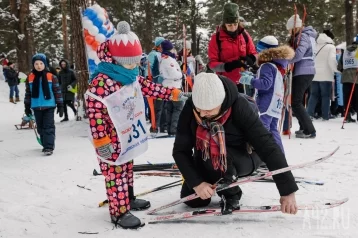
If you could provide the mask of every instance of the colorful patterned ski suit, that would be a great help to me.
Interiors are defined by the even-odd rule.
[[[111,165],[98,159],[102,173],[105,177],[105,181],[106,191],[109,203],[109,210],[111,215],[118,216],[126,212],[130,209],[130,199],[134,199],[133,184],[133,161],[119,165]],[[116,129],[109,115],[105,105],[101,102],[91,97],[87,97],[86,101],[87,111],[89,118],[91,132],[93,139],[94,145],[105,142],[105,141],[112,142],[112,145],[115,151],[109,161],[115,162],[118,158],[121,152],[121,145],[118,139]],[[93,80],[89,86],[89,91],[100,98],[104,98],[119,90],[122,86],[120,83],[112,79],[104,73],[99,73]],[[172,94],[172,89],[153,83],[143,77],[139,77],[139,82],[142,88],[143,97],[151,97],[160,98],[168,101]],[[107,49],[107,42],[104,42],[99,48],[97,52],[98,55],[101,60],[107,62],[113,62],[110,53]]]

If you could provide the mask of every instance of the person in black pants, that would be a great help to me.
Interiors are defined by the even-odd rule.
[[[292,82],[292,93],[291,97],[292,101],[292,110],[298,121],[299,121],[300,129],[295,132],[297,138],[316,138],[316,130],[303,104],[305,93],[310,86],[316,72],[315,70],[314,53],[315,39],[318,33],[310,26],[304,27],[302,21],[298,15],[292,17],[287,21],[286,28],[291,33],[291,38],[289,43],[295,50],[295,57],[289,63],[294,64],[294,68]]]
[[[347,119],[346,117],[347,122],[356,122],[356,120],[352,118],[352,116],[353,112],[357,112],[358,110],[357,105],[358,107],[358,101],[357,84],[354,89],[353,93],[349,107],[349,112],[347,115]],[[353,83],[343,83],[343,91],[344,97],[343,95],[344,101],[344,105],[347,106],[349,102],[349,100],[351,93],[353,85]],[[357,116],[357,120],[358,120],[358,114]]]
[[[224,186],[233,182],[238,178],[252,174],[262,162],[265,162],[270,171],[287,167],[287,162],[281,149],[274,139],[272,135],[264,126],[259,118],[256,105],[248,100],[244,95],[238,94],[236,84],[228,78],[211,73],[201,73],[196,76],[191,98],[187,100],[180,116],[173,149],[173,157],[185,181],[180,194],[181,198],[195,193],[200,197],[184,203],[192,208],[208,206],[214,193],[214,186]],[[296,214],[297,208],[295,197],[295,193],[298,189],[291,172],[286,172],[273,177],[280,195],[281,211],[285,213]],[[243,191],[237,186],[218,193],[222,199],[221,205],[223,213],[228,213],[240,208],[240,201]]]
[[[61,122],[68,121],[68,117],[67,106],[71,108],[75,115],[76,115],[77,112],[74,106],[75,93],[71,91],[76,87],[77,81],[74,71],[70,69],[68,61],[64,59],[63,58],[60,62],[61,71],[59,72],[58,76],[63,96],[64,104],[64,113],[65,117],[64,118]]]

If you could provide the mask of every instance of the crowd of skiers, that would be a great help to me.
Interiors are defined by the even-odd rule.
[[[323,120],[328,120],[339,113],[344,113],[344,108],[348,103],[358,66],[357,55],[358,37],[340,55],[336,54],[332,32],[326,31],[318,36],[312,26],[305,26],[298,15],[291,17],[285,25],[291,36],[288,44],[280,44],[275,36],[265,36],[255,45],[250,35],[244,28],[237,3],[226,3],[223,10],[222,23],[211,37],[208,48],[209,61],[206,67],[199,56],[192,55],[190,42],[183,42],[183,49],[177,53],[169,40],[159,37],[155,39],[153,49],[148,55],[142,52],[140,41],[127,22],[118,22],[116,33],[98,47],[97,52],[100,62],[89,80],[86,95],[86,106],[92,141],[105,182],[111,221],[120,227],[133,229],[142,226],[141,221],[129,211],[149,208],[151,202],[134,197],[133,160],[147,150],[147,131],[145,127],[146,119],[155,120],[150,129],[151,134],[161,132],[175,137],[173,157],[184,179],[180,196],[184,197],[196,192],[200,197],[187,203],[190,207],[200,207],[208,205],[214,193],[214,186],[220,179],[220,184],[230,184],[239,177],[250,175],[263,163],[271,171],[288,166],[280,133],[280,122],[283,123],[283,134],[288,134],[290,114],[285,107],[286,87],[289,65],[294,64],[292,82],[292,112],[299,122],[300,127],[295,133],[297,138],[316,138],[316,131],[311,118],[322,116]],[[44,153],[51,155],[55,147],[55,134],[54,115],[56,107],[60,117],[65,116],[62,121],[68,121],[67,105],[76,113],[74,103],[77,80],[67,61],[61,59],[59,72],[49,69],[49,59],[43,54],[37,53],[32,58],[33,69],[26,79],[25,112],[28,117],[34,114]],[[290,171],[273,177],[279,192],[282,212],[292,214],[297,212],[295,193],[298,188]],[[221,193],[223,210],[228,212],[238,208],[242,193],[238,186]],[[12,82],[12,64],[8,63],[6,75],[10,88],[10,100],[20,101],[17,87],[18,79]],[[354,93],[347,121],[353,121],[351,114],[358,106],[358,93]],[[155,111],[154,119],[150,115],[150,109]]]

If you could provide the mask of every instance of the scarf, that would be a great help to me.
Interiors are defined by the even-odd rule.
[[[137,66],[133,69],[126,69],[125,67],[111,63],[104,62],[100,62],[97,67],[95,71],[91,76],[88,82],[90,84],[97,75],[101,73],[108,75],[111,79],[122,84],[123,85],[128,85],[136,81],[138,74],[139,76],[139,70]]]
[[[176,58],[175,54],[169,51],[163,51],[162,54],[169,56],[175,59],[176,59]]]
[[[42,89],[45,101],[51,99],[50,89],[46,74],[47,76],[48,70],[38,71],[34,69],[33,68],[32,72],[35,76],[34,80],[32,84],[32,88],[31,97],[34,98],[39,98],[39,93],[40,81],[41,83]]]
[[[193,110],[198,126],[196,132],[196,148],[202,151],[204,161],[210,158],[212,161],[213,168],[217,171],[220,167],[220,170],[225,173],[227,169],[227,156],[225,140],[225,132],[223,126],[231,114],[231,108],[230,108],[220,116],[214,121],[202,119],[195,110]]]

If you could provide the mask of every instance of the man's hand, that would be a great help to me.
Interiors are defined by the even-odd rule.
[[[205,182],[202,182],[201,184],[193,188],[196,193],[200,198],[204,200],[207,199],[211,198],[214,194],[213,185],[210,184]]]
[[[295,214],[297,213],[298,209],[296,202],[295,195],[295,193],[292,193],[286,196],[281,196],[280,201],[281,205],[281,209],[282,213]]]

